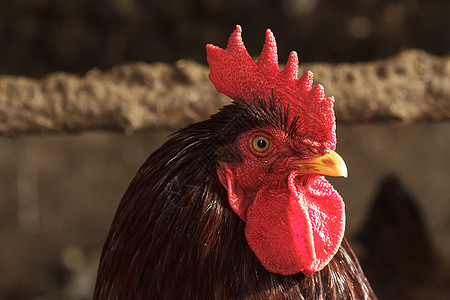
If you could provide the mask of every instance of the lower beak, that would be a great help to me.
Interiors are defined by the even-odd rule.
[[[300,174],[316,174],[334,176],[341,177],[339,176],[347,177],[347,168],[345,163],[341,156],[334,151],[330,151],[323,155],[314,158],[310,160],[306,160],[298,161],[293,164],[300,172]]]

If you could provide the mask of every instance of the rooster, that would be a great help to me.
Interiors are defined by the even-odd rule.
[[[238,25],[224,49],[211,45],[206,46],[211,79],[217,90],[235,100],[205,121],[190,125],[174,134],[167,142],[152,154],[138,171],[120,202],[101,256],[94,299],[376,299],[355,255],[344,237],[345,219],[344,204],[341,197],[323,176],[347,176],[347,170],[343,159],[334,151],[336,143],[333,97],[325,97],[322,85],[312,88],[313,76],[309,71],[298,79],[298,60],[296,52],[292,52],[283,71],[279,70],[275,38],[270,30],[266,31],[265,45],[257,62],[253,61],[242,42],[242,30]]]

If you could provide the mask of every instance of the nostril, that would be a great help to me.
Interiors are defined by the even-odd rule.
[[[320,155],[320,153],[318,149],[314,147],[308,147],[308,150],[314,154]]]

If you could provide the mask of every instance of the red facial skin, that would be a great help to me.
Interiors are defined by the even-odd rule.
[[[255,129],[242,134],[235,143],[243,159],[242,164],[237,165],[221,164],[218,170],[219,178],[222,184],[226,187],[231,184],[230,180],[234,180],[233,184],[236,193],[242,193],[246,202],[254,198],[258,190],[264,185],[270,183],[276,186],[286,185],[289,173],[296,169],[291,165],[296,161],[303,160],[307,160],[326,152],[326,150],[320,150],[307,145],[299,141],[294,140],[282,131],[267,131],[267,129]],[[252,139],[257,136],[262,136],[268,138],[271,144],[268,150],[262,153],[255,150],[251,145]],[[231,205],[234,212],[244,221],[246,220],[246,210],[251,203],[248,202]],[[232,175],[227,177],[225,173]]]
[[[300,139],[288,135],[280,130],[255,129],[241,134],[235,143],[242,157],[242,162],[237,165],[221,163],[217,170],[221,183],[227,190],[231,208],[246,224],[246,236],[250,247],[267,270],[284,275],[290,275],[302,271],[307,275],[320,270],[330,261],[338,249],[343,237],[345,222],[344,205],[340,196],[322,176],[315,174],[306,174],[294,165],[300,161],[306,161],[326,153],[328,149],[313,148]],[[261,136],[269,140],[271,145],[265,152],[259,152],[252,144],[253,138]]]

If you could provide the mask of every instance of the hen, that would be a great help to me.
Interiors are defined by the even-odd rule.
[[[234,99],[233,103],[225,107],[205,121],[191,125],[179,131],[150,156],[138,172],[125,193],[118,208],[101,256],[94,299],[376,299],[358,261],[344,237],[345,217],[343,200],[323,175],[346,176],[347,172],[344,160],[334,151],[336,143],[333,98],[325,98],[322,86],[312,87],[313,77],[310,71],[298,79],[298,60],[296,52],[292,52],[284,69],[279,71],[275,39],[271,31],[267,30],[265,43],[259,61],[253,62],[242,42],[241,29],[238,25],[230,37],[226,50],[207,44],[207,59],[210,66],[210,78],[217,90]]]

